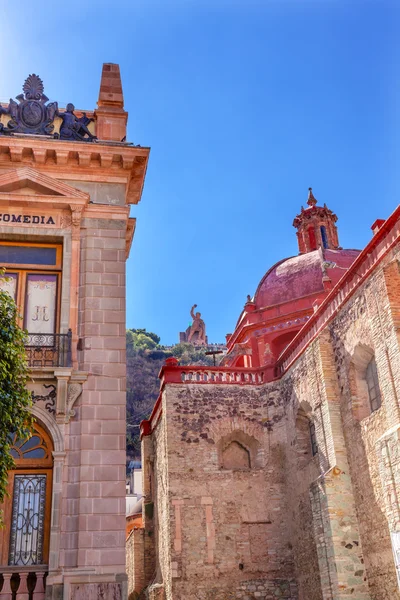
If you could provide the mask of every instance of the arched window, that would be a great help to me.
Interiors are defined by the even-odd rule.
[[[379,385],[376,363],[375,358],[372,358],[368,364],[366,371],[366,378],[368,390],[369,399],[371,407],[371,411],[373,412],[380,408],[381,404],[381,395]]]
[[[321,226],[320,228],[322,243],[324,248],[328,248],[328,240],[327,236],[326,227],[325,226]]]
[[[357,420],[361,420],[367,417],[373,412],[379,409],[382,403],[376,363],[373,349],[367,346],[360,344],[355,349],[350,367],[349,376],[351,399],[351,408],[353,415]]]
[[[318,447],[316,435],[316,430],[314,422],[313,423],[310,419],[309,422],[309,426],[310,436],[312,455],[315,456],[318,452]]]
[[[316,435],[316,430],[314,422],[308,417],[304,410],[300,408],[297,414],[295,426],[296,430],[295,448],[297,457],[297,465],[300,470],[308,464],[312,457],[318,453],[318,447]]]
[[[28,566],[48,563],[50,521],[53,459],[52,454],[53,447],[50,437],[36,422],[32,436],[28,439],[20,440],[13,434],[11,453],[15,462],[15,467],[8,475],[8,490],[9,496],[3,504],[5,528],[0,531],[1,564]]]
[[[310,246],[310,250],[316,250],[317,248],[316,238],[315,231],[313,226],[310,226],[308,229],[309,242]]]

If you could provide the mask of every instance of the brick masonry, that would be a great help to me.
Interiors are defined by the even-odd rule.
[[[390,533],[400,531],[400,464],[399,437],[400,358],[399,345],[400,294],[399,249],[394,247],[330,322],[306,348],[280,380],[258,386],[184,383],[164,384],[161,416],[150,437],[143,437],[143,461],[147,470],[146,503],[154,503],[153,536],[156,557],[150,590],[162,589],[166,599],[290,598],[294,600],[400,600]],[[365,396],[365,360],[375,356],[382,399],[382,406],[373,413]],[[313,422],[319,451],[314,457],[304,424]]]

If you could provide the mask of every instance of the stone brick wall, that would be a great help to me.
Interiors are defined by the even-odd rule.
[[[161,418],[150,437],[142,442],[153,464],[148,496],[154,503],[155,551],[157,557],[153,590],[164,589],[166,599],[197,598],[203,600],[216,600],[283,597],[299,600],[400,600],[390,533],[400,533],[400,465],[399,436],[400,362],[399,341],[400,319],[400,273],[395,248],[339,310],[280,380],[262,386],[183,383],[166,384],[163,393]],[[372,413],[366,380],[366,366],[375,357],[382,399],[382,406]],[[311,445],[311,432],[315,429],[317,449]]]
[[[151,498],[146,497],[146,502],[149,498],[154,504],[150,504],[146,516],[146,504],[145,507],[145,523],[146,531],[149,531],[149,520],[151,532],[151,523],[154,528],[154,540],[148,540],[146,550],[150,553],[149,542],[152,542],[157,559],[154,563],[154,570],[152,579],[156,584],[163,583],[165,587],[167,598],[171,598],[172,590],[171,592],[172,575],[171,573],[172,565],[170,557],[171,539],[169,479],[169,454],[167,442],[167,432],[165,419],[161,418],[153,437],[153,446],[152,451],[153,463],[151,477]],[[157,506],[157,510],[153,509]]]
[[[144,589],[145,585],[144,552],[144,537],[145,533],[144,529],[133,529],[130,533],[126,541],[126,567],[128,578],[128,596],[134,592],[138,594]]]
[[[264,578],[274,588],[291,589],[290,598],[298,598],[292,582],[294,570],[293,558],[289,542],[284,472],[286,435],[282,412],[275,388],[266,393],[237,386],[222,387],[170,386],[163,395],[163,415],[153,435],[154,469],[153,495],[156,507],[157,553],[167,599],[243,597],[244,580],[251,598],[265,590],[257,590],[260,578]],[[233,444],[238,444],[249,453],[252,468],[244,468],[239,456],[237,468],[222,468],[222,453]],[[163,481],[167,472],[169,481]]]
[[[399,305],[399,288],[398,251],[394,250],[341,313],[330,326],[332,343],[334,349],[341,396],[341,409],[350,471],[353,484],[367,577],[372,597],[377,600],[393,598],[400,598],[389,531],[399,530],[398,518],[391,518],[393,513],[386,499],[395,497],[390,491],[396,488],[398,494],[400,482],[393,474],[398,468],[397,452],[387,452],[386,441],[390,439],[399,423],[399,396],[400,386],[399,375],[400,359],[397,324]],[[357,373],[354,366],[359,348],[366,349],[375,356],[382,398],[382,407],[372,414],[369,405],[366,412],[360,416],[356,411],[358,398]],[[394,513],[399,514],[396,499]],[[397,440],[392,447],[397,447]]]
[[[79,335],[81,349],[78,353],[79,369],[88,373],[81,397],[76,406],[76,417],[70,422],[67,454],[65,510],[62,527],[62,566],[66,568],[92,566],[97,574],[125,574],[125,335],[125,241],[126,221],[87,218],[81,221],[80,285],[79,290]]]

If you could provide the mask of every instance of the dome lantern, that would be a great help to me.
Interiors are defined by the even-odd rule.
[[[304,209],[303,206],[299,215],[297,215],[293,222],[293,226],[297,229],[297,233],[299,249],[299,254],[304,254],[318,249],[319,247],[327,249],[338,249],[339,245],[337,229],[336,225],[337,217],[324,203],[323,207],[317,206],[317,200],[314,196],[310,186],[307,202],[308,208]]]

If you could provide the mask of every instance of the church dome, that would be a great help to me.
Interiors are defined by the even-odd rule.
[[[329,277],[334,285],[337,282],[359,254],[359,250],[341,250],[320,249],[282,260],[269,269],[262,279],[258,287],[253,300],[257,309],[283,304],[324,291],[323,278],[325,274],[324,264],[331,263],[329,270]]]
[[[239,367],[254,367],[265,366],[271,369],[272,377],[275,363],[279,356],[350,267],[359,254],[358,250],[342,249],[339,244],[336,214],[325,205],[320,207],[310,187],[306,208],[302,207],[293,222],[296,232],[299,250],[299,255],[290,257],[280,261],[270,268],[261,280],[253,298],[249,295],[237,323],[233,334],[227,334],[227,354],[223,361],[225,365]]]

